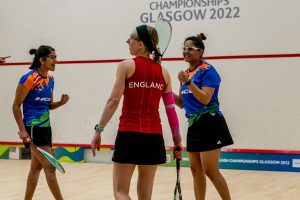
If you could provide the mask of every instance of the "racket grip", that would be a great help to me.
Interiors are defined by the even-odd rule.
[[[182,151],[181,147],[177,147],[179,146],[175,147],[174,151],[173,149],[173,154],[176,161],[176,167],[178,165],[177,162],[180,162],[182,154],[181,156],[181,149]],[[180,158],[177,157],[176,152],[179,152],[180,154]]]
[[[177,158],[176,159],[176,169],[179,170],[180,168],[180,162],[181,160]],[[181,148],[180,147],[176,147],[174,151],[181,151]]]
[[[180,168],[180,160],[178,159],[176,159],[176,169],[179,170]]]

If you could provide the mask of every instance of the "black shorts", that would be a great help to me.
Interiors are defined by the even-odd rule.
[[[48,146],[52,147],[52,132],[51,127],[45,127],[29,126],[25,126],[26,130],[33,142],[36,146]],[[28,143],[24,143],[25,147],[28,148],[30,148],[29,147]]]
[[[166,152],[164,143],[163,136],[159,134],[140,133],[132,132],[118,132],[115,143],[115,147],[112,159],[113,162],[120,163],[132,164],[141,165],[153,165],[162,164],[166,162]]]
[[[199,152],[212,150],[220,148],[229,145],[233,144],[233,141],[225,120],[224,116],[217,114],[213,115],[209,113],[204,113],[195,123],[188,128],[187,139],[187,152]]]

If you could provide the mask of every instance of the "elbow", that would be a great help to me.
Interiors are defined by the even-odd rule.
[[[210,101],[206,101],[202,102],[203,105],[206,106],[208,105]]]
[[[181,109],[183,109],[183,105],[181,104],[176,105]]]
[[[180,99],[180,101],[177,106],[182,109],[184,108],[182,101]]]
[[[181,99],[177,99],[179,100],[175,101],[176,106],[182,109],[183,109],[183,105]]]
[[[51,102],[49,105],[49,110],[52,110],[56,108],[54,102]]]
[[[206,98],[202,100],[201,103],[206,106],[210,103],[211,99],[212,98]]]
[[[16,110],[15,109],[15,104],[13,103],[12,107],[12,111]]]
[[[20,109],[20,106],[18,105],[14,102],[12,106],[12,110],[14,114],[16,110]]]
[[[182,104],[176,103],[176,106],[180,108],[180,109],[184,109],[183,108]]]
[[[109,98],[107,102],[107,104],[111,107],[117,107],[119,105],[120,99],[116,98]]]

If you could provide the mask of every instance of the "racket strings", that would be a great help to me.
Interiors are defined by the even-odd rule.
[[[157,22],[156,21],[155,27],[157,31],[159,39],[159,41],[157,47],[157,48],[161,55],[163,55],[165,52],[169,44],[171,38],[172,32],[172,28],[170,22],[168,20],[160,18]]]
[[[65,173],[65,171],[63,167],[62,166],[59,161],[50,154],[42,149],[38,147],[37,146],[37,150],[39,150],[39,151],[55,168],[63,174]]]

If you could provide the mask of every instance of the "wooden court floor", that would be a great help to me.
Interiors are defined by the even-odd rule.
[[[222,170],[223,175],[227,180],[233,200],[300,200],[300,173],[282,172],[257,171],[243,170]],[[86,163],[62,163],[66,170],[66,174],[63,175],[58,172],[58,179],[63,195],[66,200],[113,200],[112,183],[112,164]],[[26,179],[30,164],[30,160],[10,160],[0,159],[0,200],[22,200],[24,195]],[[175,168],[171,167],[159,167],[156,176],[153,192],[153,200],[171,200],[174,188],[176,176]],[[183,196],[183,200],[194,200],[192,177],[189,168],[181,168],[181,180]],[[43,173],[41,173],[40,179],[34,196],[34,200],[52,200],[53,198],[47,186]],[[207,200],[219,200],[220,198],[209,180],[207,182]],[[136,172],[133,177],[130,190],[132,199],[136,200]]]

